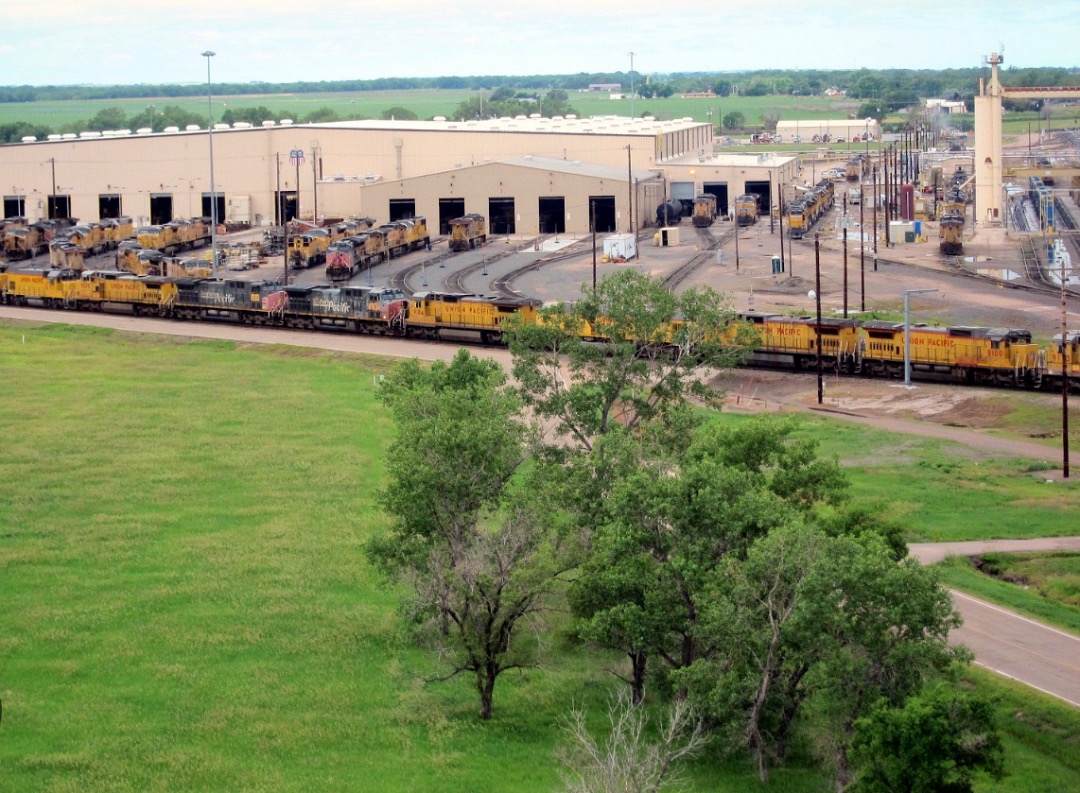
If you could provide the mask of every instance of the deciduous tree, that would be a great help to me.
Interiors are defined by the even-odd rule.
[[[527,455],[528,426],[519,418],[520,399],[507,386],[503,369],[492,361],[478,360],[462,349],[450,365],[437,363],[428,368],[413,360],[404,364],[384,382],[380,395],[395,417],[397,432],[386,459],[389,483],[380,497],[393,522],[388,534],[369,543],[368,555],[392,579],[410,585],[414,596],[412,615],[449,669],[435,679],[447,679],[465,672],[473,675],[480,702],[480,718],[491,717],[496,680],[504,671],[532,664],[530,648],[519,639],[520,626],[537,616],[563,568],[558,536],[553,531],[553,509],[542,500],[549,489],[531,480],[511,485]]]

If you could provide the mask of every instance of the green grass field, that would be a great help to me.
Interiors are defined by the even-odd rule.
[[[457,105],[478,94],[467,90],[422,89],[405,91],[370,91],[350,93],[275,94],[212,97],[216,119],[227,108],[245,108],[263,106],[297,120],[318,108],[329,107],[343,118],[379,118],[384,111],[395,106],[407,107],[423,120],[439,115],[451,117]],[[703,123],[711,118],[718,125],[720,117],[734,111],[743,112],[749,125],[760,125],[764,112],[778,113],[784,119],[821,119],[845,117],[856,109],[854,102],[817,97],[754,97],[637,99],[633,102],[636,115],[650,114],[667,119],[689,116]],[[130,117],[152,106],[159,110],[167,105],[175,105],[196,114],[206,114],[207,104],[204,96],[100,100],[45,101],[28,103],[0,103],[0,124],[17,121],[47,124],[52,127],[87,119],[106,107],[119,107]],[[571,92],[568,100],[580,116],[631,114],[630,99],[611,100],[607,94],[591,92]]]
[[[374,379],[391,361],[280,346],[253,346],[128,334],[119,331],[5,321],[0,323],[0,482],[0,701],[0,789],[17,791],[353,790],[374,791],[551,791],[556,785],[557,724],[571,703],[586,703],[600,724],[605,697],[615,680],[597,664],[596,654],[553,644],[541,669],[500,679],[492,722],[476,719],[476,699],[468,680],[424,686],[433,664],[398,625],[395,593],[382,588],[360,552],[362,543],[386,524],[377,502],[389,421],[374,396]],[[1080,714],[1048,708],[1051,715],[1010,743],[1010,752],[1063,790],[1080,788],[1080,769],[1068,763],[1061,742],[1080,731]],[[825,792],[831,780],[794,762],[762,787],[749,763],[700,759],[691,768],[692,790]],[[897,493],[923,537],[932,534],[958,484],[918,461],[948,457],[948,448],[911,452],[910,486]],[[810,422],[804,432],[823,434],[825,453],[851,454],[867,444],[901,446],[906,440],[877,434],[864,439]],[[855,491],[868,498],[895,489],[905,473],[898,462],[875,491],[875,468],[864,460]],[[1004,466],[976,488],[1008,504],[1016,469]],[[1026,506],[1026,529],[1041,535],[1055,530],[1050,504]],[[1016,776],[985,791],[1035,791]],[[996,692],[999,683],[980,679],[978,686]]]

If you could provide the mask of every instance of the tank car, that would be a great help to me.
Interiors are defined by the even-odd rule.
[[[656,214],[656,221],[658,226],[662,226],[678,224],[684,213],[684,206],[681,201],[672,199],[662,203],[657,207]]]

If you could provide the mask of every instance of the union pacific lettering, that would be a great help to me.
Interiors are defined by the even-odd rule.
[[[918,337],[912,341],[917,345],[935,347],[950,347],[954,346],[953,338],[945,337]]]
[[[780,327],[773,326],[771,330],[775,333],[782,336],[800,336],[804,334],[805,330],[803,327],[779,326]]]
[[[202,302],[225,305],[233,305],[236,301],[235,296],[231,293],[226,293],[208,292],[201,295]]]
[[[343,301],[335,301],[331,299],[323,297],[315,297],[313,300],[313,307],[333,313],[346,313],[351,310],[351,306]]]

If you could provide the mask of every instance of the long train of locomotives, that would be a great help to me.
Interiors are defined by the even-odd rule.
[[[785,213],[787,217],[790,237],[794,239],[802,239],[818,221],[832,208],[835,198],[835,188],[833,182],[828,179],[822,179],[814,187],[809,189],[790,204],[785,207]]]
[[[425,218],[418,216],[410,219],[394,221],[366,231],[341,238],[330,244],[326,252],[326,276],[332,282],[346,281],[361,269],[429,245],[430,241]]]
[[[305,329],[321,329],[427,339],[456,338],[465,332],[485,343],[501,343],[506,319],[516,317],[525,322],[537,322],[539,300],[430,292],[408,296],[396,289],[350,286],[290,286],[252,281],[129,275],[116,272],[27,269],[0,272],[0,303],[77,310],[116,310],[171,319],[215,321]],[[1080,390],[1080,330],[1057,335],[1047,347],[1036,346],[1027,330],[962,326],[936,327],[917,325],[910,327],[910,364],[913,378],[1030,389],[1060,388],[1065,377],[1071,389]],[[896,322],[824,318],[819,327],[813,318],[749,312],[738,317],[755,328],[758,340],[747,361],[748,365],[805,371],[815,367],[819,348],[823,365],[830,373],[887,377],[902,377],[904,364],[904,324]],[[589,327],[583,327],[582,338],[601,340]]]

